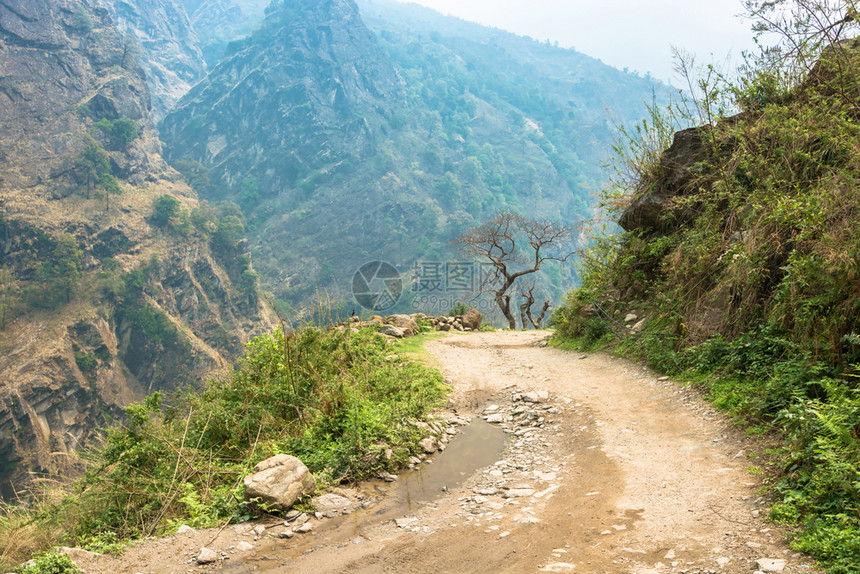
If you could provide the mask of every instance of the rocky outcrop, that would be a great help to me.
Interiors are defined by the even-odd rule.
[[[41,0],[34,2],[13,1],[0,3],[0,163],[4,167],[0,179],[0,188],[31,186],[47,181],[56,173],[69,169],[64,163],[86,146],[84,135],[91,131],[93,123],[99,120],[129,119],[135,122],[141,135],[121,150],[111,151],[112,165],[125,177],[140,182],[166,168],[160,155],[160,145],[151,119],[148,91],[143,74],[127,51],[106,10],[102,8],[87,9],[83,4],[69,0]],[[98,139],[101,135],[96,129],[92,135]]]
[[[298,179],[323,166],[334,166],[346,160],[360,161],[373,151],[377,131],[390,119],[392,103],[402,99],[402,86],[390,63],[383,55],[372,34],[364,26],[352,0],[301,0],[282,4],[270,12],[262,26],[248,38],[237,43],[206,79],[196,86],[161,123],[162,138],[168,145],[168,159],[173,161],[186,155],[210,167],[214,175],[228,185],[237,185],[245,178],[253,177],[261,190],[282,190],[294,187]]]
[[[281,454],[262,461],[255,466],[252,474],[244,478],[245,499],[263,504],[268,508],[279,510],[288,510],[300,497],[311,494],[315,491],[316,487],[315,479],[304,464],[297,458],[291,455]]]
[[[656,230],[667,224],[665,217],[670,209],[670,202],[673,197],[683,194],[697,174],[697,163],[707,159],[707,152],[701,133],[708,128],[690,128],[677,132],[674,136],[672,145],[661,154],[656,172],[658,183],[649,187],[643,192],[636,195],[631,203],[624,211],[619,220],[619,225],[628,232],[635,229]]]
[[[221,59],[228,44],[249,34],[257,24],[263,20],[265,8],[270,4],[270,0],[183,0],[193,27],[200,41],[200,47],[206,61],[210,67],[214,67]]]
[[[124,407],[156,390],[172,391],[196,383],[228,366],[241,350],[241,343],[271,325],[254,289],[241,285],[241,270],[232,262],[248,255],[240,244],[229,253],[212,251],[207,231],[149,224],[156,197],[171,196],[185,216],[200,206],[195,194],[162,160],[144,74],[129,54],[106,9],[71,0],[41,0],[33,2],[0,2],[0,169],[0,452],[0,490],[10,496],[13,482],[19,491],[30,473],[71,474],[77,469],[75,453],[99,430],[122,418]],[[116,140],[109,134],[114,126],[127,127],[129,138]]]
[[[101,0],[109,9],[123,38],[124,49],[129,50],[145,72],[152,98],[153,115],[156,120],[161,119],[185,93],[206,74],[206,64],[199,46],[199,41],[183,5],[179,0]]]

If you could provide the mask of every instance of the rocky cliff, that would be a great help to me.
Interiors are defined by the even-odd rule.
[[[213,67],[221,60],[227,46],[232,41],[247,36],[263,20],[265,8],[270,4],[270,0],[182,0],[190,18],[194,29],[200,41],[200,48],[209,66]]]
[[[276,190],[292,188],[298,179],[313,170],[347,161],[360,161],[372,153],[380,130],[391,117],[393,107],[403,100],[402,83],[359,17],[357,6],[349,0],[299,0],[274,7],[261,27],[249,38],[238,42],[206,79],[193,89],[161,124],[163,138],[170,141],[168,156],[173,161],[187,154],[210,167],[216,176],[230,186],[253,174],[262,188]]]
[[[146,75],[150,90],[155,120],[161,119],[186,92],[206,74],[206,65],[200,47],[200,43],[182,3],[178,0],[102,0],[109,9],[118,29],[123,36],[122,41],[136,56]]]
[[[240,350],[242,341],[267,326],[268,316],[257,296],[240,224],[199,202],[195,194],[162,160],[144,76],[106,9],[74,0],[0,1],[0,165],[0,384],[0,484],[5,495],[30,472],[67,473],[74,465],[74,453],[97,429],[121,416],[121,407],[156,390],[175,390],[228,366]]]

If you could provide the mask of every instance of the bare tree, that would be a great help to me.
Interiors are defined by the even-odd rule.
[[[487,221],[471,228],[453,241],[467,258],[487,261],[495,271],[482,278],[478,292],[491,294],[502,313],[508,321],[511,329],[517,329],[516,319],[511,310],[511,293],[519,278],[538,272],[545,263],[552,261],[565,262],[573,255],[570,245],[578,226],[560,224],[549,220],[539,220],[527,218],[509,211],[502,211]],[[530,315],[530,304],[528,310],[520,308],[523,315]],[[523,317],[523,327],[527,326]],[[533,285],[531,291],[533,297],[534,289]]]
[[[537,283],[533,281],[528,284],[519,288],[518,293],[522,300],[520,307],[521,323],[524,328],[527,326],[527,319],[535,329],[539,329],[545,316],[551,305],[549,299],[545,299],[539,316],[535,318],[532,313],[532,307],[536,301],[535,291]]]

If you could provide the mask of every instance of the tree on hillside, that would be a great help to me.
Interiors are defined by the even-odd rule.
[[[105,196],[105,211],[109,211],[110,204],[109,199],[111,195],[119,195],[123,192],[116,178],[112,174],[106,173],[99,178],[99,185],[103,188]]]
[[[9,268],[5,267],[0,267],[0,330],[5,329],[10,318],[13,317],[17,309],[20,305],[20,291],[15,276]]]
[[[527,218],[509,211],[502,211],[487,221],[471,228],[454,240],[465,257],[489,263],[494,272],[483,278],[479,287],[480,293],[490,293],[512,329],[517,329],[516,319],[511,310],[511,297],[520,279],[538,272],[548,262],[566,262],[572,255],[571,242],[578,227],[545,220]],[[530,289],[526,288],[524,298],[529,305],[522,310],[523,317],[531,315],[531,306],[534,302],[534,284]],[[541,315],[541,319],[550,305],[547,300]],[[527,326],[523,318],[523,328]]]
[[[177,198],[167,194],[164,194],[157,197],[153,202],[153,211],[149,218],[149,222],[154,225],[162,228],[168,226],[172,218],[178,215],[180,211],[181,203]]]
[[[85,182],[87,191],[87,199],[91,199],[91,193],[93,188],[105,174],[109,174],[110,170],[109,158],[105,150],[94,141],[90,141],[86,147],[76,156],[74,166],[78,176]]]
[[[50,257],[39,264],[36,273],[36,281],[40,288],[33,293],[38,299],[35,304],[47,308],[54,308],[61,300],[69,302],[80,283],[82,276],[83,251],[79,247],[77,241],[74,236],[68,233],[63,233],[58,239]]]
[[[95,123],[94,127],[102,131],[107,137],[111,145],[116,148],[123,149],[127,147],[130,143],[140,135],[138,126],[134,121],[128,118],[120,118],[113,120],[103,119]]]

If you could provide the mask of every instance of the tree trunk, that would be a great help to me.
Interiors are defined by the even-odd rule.
[[[496,298],[496,302],[502,313],[508,321],[511,330],[516,330],[517,327],[516,320],[510,309],[510,295],[505,295],[497,294]]]

